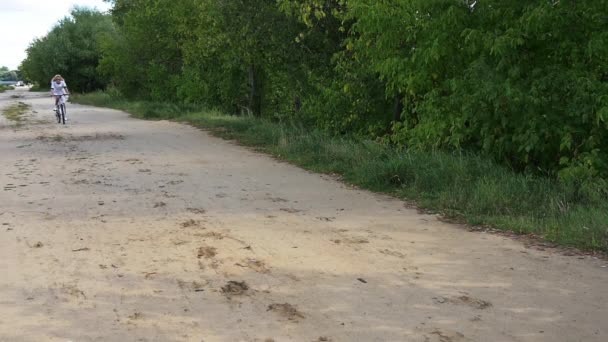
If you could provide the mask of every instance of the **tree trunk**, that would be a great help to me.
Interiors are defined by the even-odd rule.
[[[250,87],[249,104],[249,108],[256,117],[261,117],[261,98],[259,86],[259,78],[258,73],[254,64],[249,64],[249,83]]]
[[[402,114],[404,107],[403,101],[404,99],[402,95],[396,95],[394,99],[393,120],[395,122],[400,122],[402,119]]]
[[[294,109],[296,113],[300,112],[302,105],[301,99],[299,95],[296,95],[294,99]]]

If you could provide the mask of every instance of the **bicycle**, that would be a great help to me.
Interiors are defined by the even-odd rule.
[[[67,112],[66,107],[66,103],[64,97],[66,97],[70,94],[64,94],[62,95],[53,95],[55,96],[59,96],[60,98],[56,100],[55,115],[56,113],[57,123],[59,123],[65,125],[66,123],[66,114]]]

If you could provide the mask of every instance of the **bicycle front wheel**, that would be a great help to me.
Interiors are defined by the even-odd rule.
[[[65,120],[66,113],[66,109],[65,104],[61,104],[60,107],[61,117],[61,121],[65,126],[66,122],[66,118]]]

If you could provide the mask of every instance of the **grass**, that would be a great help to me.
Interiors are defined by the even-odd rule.
[[[373,191],[387,193],[416,203],[418,207],[430,210],[461,222],[535,236],[557,244],[589,251],[608,252],[608,193],[605,182],[567,184],[554,179],[533,175],[516,173],[481,156],[461,153],[405,151],[371,141],[331,136],[321,132],[307,130],[296,125],[279,124],[253,118],[224,115],[216,111],[204,110],[195,106],[179,106],[173,104],[129,101],[111,96],[105,92],[72,97],[78,103],[122,109],[142,119],[169,119],[188,123],[208,130],[220,137],[232,139],[312,171],[341,175],[345,182]]]
[[[23,115],[31,108],[28,104],[22,102],[18,102],[18,103],[13,104],[4,109],[3,109],[2,113],[8,120],[13,121],[19,123],[23,121],[24,121]]]
[[[6,90],[10,90],[14,89],[14,87],[7,85],[0,85],[0,93],[2,93],[6,91]]]

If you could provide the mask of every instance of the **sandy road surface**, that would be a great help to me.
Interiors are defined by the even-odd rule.
[[[21,127],[0,118],[0,341],[418,341],[425,342],[484,341],[608,341],[608,270],[600,259],[561,256],[547,251],[532,250],[504,237],[469,232],[406,208],[402,202],[355,189],[211,137],[196,129],[175,123],[139,121],[117,111],[70,105],[71,123],[64,127],[51,123],[50,100],[34,94],[9,92],[0,95],[0,108],[18,100],[32,104],[34,112]],[[10,98],[21,93],[25,99]]]

